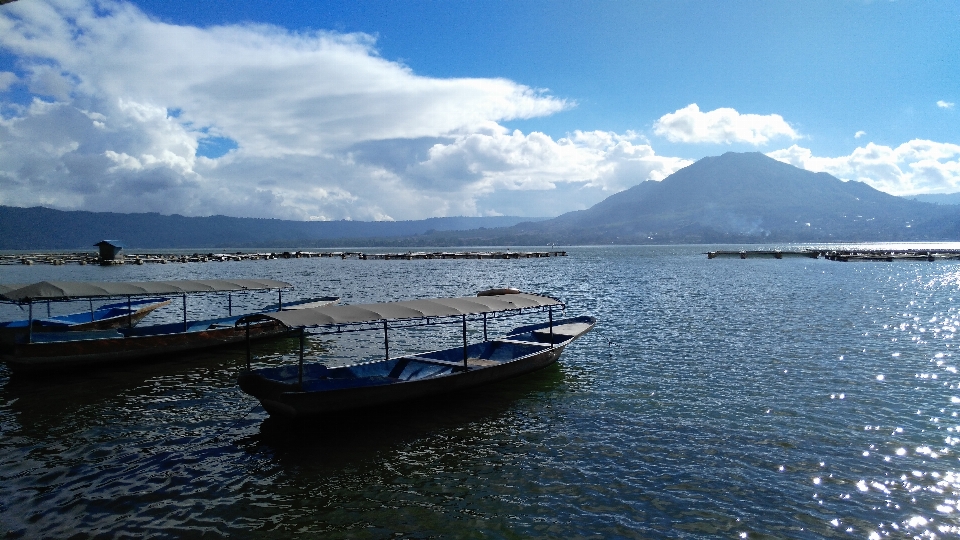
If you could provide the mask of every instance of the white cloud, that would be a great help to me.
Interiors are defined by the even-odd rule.
[[[861,130],[855,133],[854,138],[857,139],[861,138],[862,136],[866,135],[866,132]]]
[[[955,103],[942,100],[938,100],[936,104],[939,108],[950,109],[954,108],[955,104]]]
[[[767,153],[769,157],[815,172],[826,172],[844,180],[856,180],[864,182],[879,190],[896,195],[910,195],[924,193],[951,193],[960,191],[960,145],[918,139],[907,142],[895,148],[870,143],[853,151],[850,155],[830,158],[814,156],[811,150],[794,145],[789,148]]]
[[[654,123],[654,132],[672,142],[695,143],[717,143],[721,144],[746,143],[758,146],[768,143],[772,138],[785,137],[796,140],[801,137],[780,115],[774,114],[767,115],[741,114],[733,108],[721,108],[702,113],[696,103],[663,116]]]
[[[475,198],[515,198],[523,195],[516,192],[536,191],[540,197],[544,191],[560,191],[547,199],[525,201],[540,215],[556,214],[557,196],[567,195],[569,199],[563,202],[567,210],[586,208],[612,194],[648,179],[660,180],[692,162],[687,160],[656,155],[650,145],[633,143],[637,137],[633,132],[623,135],[602,131],[584,132],[578,131],[556,141],[544,134],[535,132],[526,135],[518,131],[509,132],[501,128],[488,133],[476,133],[458,137],[452,141],[434,144],[427,152],[426,159],[407,169],[406,176],[419,182],[421,189],[435,189],[439,185],[449,186],[458,179]]]
[[[8,115],[0,118],[0,203],[97,210],[174,212],[189,215],[224,214],[311,219],[408,219],[442,215],[515,213],[554,214],[592,204],[609,194],[649,178],[659,179],[687,162],[655,155],[649,146],[635,143],[635,134],[579,133],[557,140],[540,133],[508,133],[499,122],[554,114],[572,105],[543,91],[503,79],[440,79],[420,76],[404,65],[380,57],[370,35],[324,32],[295,33],[271,26],[247,25],[200,28],[170,25],[150,19],[131,4],[106,0],[95,5],[79,0],[38,0],[9,4],[0,14],[0,47],[16,55],[19,73],[0,74],[0,84],[23,82],[39,98],[27,107],[0,100]],[[238,147],[217,160],[196,156],[200,140],[210,135],[232,139]],[[550,206],[528,205],[554,197]],[[574,196],[558,200],[555,194],[569,192]]]
[[[7,90],[15,83],[19,80],[15,73],[10,72],[6,72],[0,71],[0,92],[3,92]]]
[[[35,63],[30,66],[33,92],[66,101],[69,89],[86,95],[183,110],[181,120],[199,127],[214,127],[253,155],[320,154],[362,140],[443,135],[472,129],[487,122],[542,116],[564,109],[568,104],[534,89],[503,79],[440,79],[418,76],[403,65],[378,57],[371,36],[328,32],[294,33],[271,26],[223,26],[204,29],[163,24],[150,19],[129,3],[99,2],[97,8],[82,2],[52,0],[9,5],[0,20],[0,45]]]
[[[648,179],[659,180],[690,162],[658,155],[634,133],[576,132],[558,140],[541,133],[509,132],[500,122],[553,114],[572,105],[543,91],[503,79],[442,79],[419,76],[409,67],[381,58],[370,35],[326,32],[295,33],[271,26],[246,25],[199,28],[172,25],[150,19],[131,4],[106,0],[92,4],[82,0],[38,0],[8,4],[0,14],[0,47],[15,54],[20,72],[0,77],[8,86],[21,81],[38,97],[27,106],[0,101],[0,166],[0,204],[109,211],[276,217],[291,219],[410,219],[448,215],[551,215],[592,205],[608,195]],[[200,140],[209,136],[230,138],[238,147],[215,160],[196,155]]]

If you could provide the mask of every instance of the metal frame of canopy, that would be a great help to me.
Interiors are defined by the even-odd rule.
[[[187,310],[187,294],[228,293],[228,312],[232,317],[232,292],[278,289],[278,311],[283,309],[282,291],[293,287],[290,283],[275,280],[253,279],[237,279],[235,280],[182,280],[147,282],[56,282],[44,281],[26,285],[8,286],[0,286],[0,302],[21,305],[28,304],[28,322],[27,343],[33,343],[33,305],[35,301],[46,301],[49,315],[50,302],[65,302],[88,299],[92,313],[93,298],[126,298],[129,310],[132,297],[181,294],[182,298],[182,307],[184,331],[188,329]]]
[[[400,325],[392,325],[394,329],[449,325],[460,322],[462,327],[463,355],[463,370],[467,369],[468,361],[467,322],[481,319],[482,314],[484,341],[488,341],[487,328],[488,318],[516,317],[524,314],[548,312],[551,349],[554,345],[553,328],[553,310],[555,306],[565,311],[567,305],[558,299],[543,295],[519,294],[526,299],[534,298],[544,301],[538,305],[531,305],[519,307],[506,307],[455,314],[429,315],[373,319],[350,322],[339,322],[300,325],[299,342],[298,382],[302,385],[306,334],[317,335],[327,335],[378,330],[382,327],[384,334],[384,359],[389,361],[389,331],[391,322],[406,322]],[[247,349],[246,367],[250,371],[252,359],[250,339],[250,323],[255,320],[270,319],[289,324],[282,319],[293,319],[289,314],[285,315],[255,314],[238,319],[237,325],[245,324],[247,337],[246,341]],[[406,302],[380,303],[361,306],[338,306],[301,311],[298,315],[309,315],[311,311],[318,312],[343,311],[350,308],[365,308],[381,306],[399,306]],[[436,300],[477,300],[476,296],[450,299],[433,299]],[[307,332],[307,328],[332,328],[327,331]],[[518,297],[518,295],[497,295],[503,297]],[[412,301],[405,304],[410,304],[417,301]]]

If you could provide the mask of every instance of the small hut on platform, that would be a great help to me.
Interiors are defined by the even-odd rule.
[[[124,256],[121,252],[124,246],[120,241],[114,240],[103,240],[95,244],[99,249],[99,260],[102,265],[121,264]]]

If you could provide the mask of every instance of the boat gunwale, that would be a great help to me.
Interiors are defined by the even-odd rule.
[[[561,350],[579,336],[575,336],[559,344],[552,345],[546,344],[538,344],[527,342],[506,342],[511,344],[521,343],[533,346],[539,345],[539,349],[517,357],[491,365],[475,366],[469,366],[464,370],[462,363],[419,357],[419,355],[410,355],[392,358],[388,360],[382,360],[339,367],[351,367],[381,362],[387,362],[395,360],[411,360],[440,366],[454,368],[450,371],[418,379],[406,380],[387,376],[383,378],[395,379],[389,382],[368,386],[389,386],[397,384],[413,385],[417,383],[431,381],[453,376],[466,374],[488,369],[497,368],[521,361],[557,349]],[[358,387],[346,387],[327,390],[316,390],[312,391],[306,390],[284,392],[280,395],[289,394],[334,393],[344,391],[354,391]],[[458,347],[447,348],[420,354],[428,354],[436,352],[456,351]],[[480,342],[480,344],[499,342],[504,341],[497,339]],[[360,380],[364,377],[356,377]]]

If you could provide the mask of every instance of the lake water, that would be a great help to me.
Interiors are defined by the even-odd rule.
[[[566,258],[515,260],[365,261],[322,259],[109,267],[0,266],[0,281],[189,279],[225,277],[277,278],[297,284],[297,295],[337,294],[346,303],[467,295],[492,286],[510,286],[563,298],[571,315],[597,315],[598,327],[566,350],[557,365],[531,375],[464,394],[290,428],[270,421],[254,399],[238,391],[235,376],[246,355],[242,348],[43,381],[22,380],[0,366],[0,530],[10,537],[129,536],[169,537],[220,536],[286,538],[297,532],[336,538],[520,537],[819,538],[945,537],[960,535],[960,381],[956,335],[960,322],[960,262],[844,263],[805,259],[706,259],[704,246],[572,248]],[[378,337],[370,340],[311,339],[309,355],[333,363],[378,354]],[[281,340],[254,346],[261,362],[293,362],[296,340]],[[190,299],[191,317],[224,312],[225,298]],[[410,350],[429,345],[404,333],[396,346]],[[233,299],[253,305],[275,300],[272,294]],[[180,316],[177,301],[157,319]],[[440,334],[440,345],[455,343],[457,334]],[[17,317],[8,305],[2,315]]]

